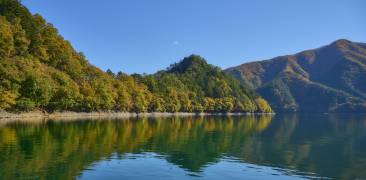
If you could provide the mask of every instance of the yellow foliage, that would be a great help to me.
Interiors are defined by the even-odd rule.
[[[255,99],[255,103],[257,104],[258,108],[258,110],[259,112],[268,113],[272,112],[272,110],[269,104],[262,98],[259,97]]]
[[[11,25],[6,19],[5,17],[1,16],[0,17],[0,57],[9,56],[12,52],[14,49],[14,43]]]
[[[6,109],[12,106],[13,105],[15,105],[16,101],[16,95],[15,95],[9,91],[0,90],[0,109]]]

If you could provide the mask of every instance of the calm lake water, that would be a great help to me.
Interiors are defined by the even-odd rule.
[[[0,122],[0,179],[143,179],[316,179],[321,178],[328,179],[366,179],[366,116],[356,115],[278,115],[274,116],[255,116],[221,117],[217,116],[199,117],[141,118],[114,120],[45,121],[41,122],[20,121],[14,122]]]

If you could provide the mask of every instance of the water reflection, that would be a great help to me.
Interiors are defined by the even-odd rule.
[[[130,166],[142,159],[139,155],[154,154],[154,159],[161,159],[173,166],[188,174],[209,177],[208,169],[223,164],[233,162],[245,165],[249,163],[265,167],[269,166],[277,168],[282,174],[308,176],[307,172],[311,172],[319,176],[343,179],[366,178],[366,118],[362,116],[338,115],[278,115],[274,116],[251,116],[229,117],[218,116],[198,117],[145,118],[117,120],[99,120],[24,122],[3,123],[0,127],[0,179],[26,178],[31,179],[70,179],[81,176],[89,167],[97,171],[104,162],[123,162],[118,160],[130,160]],[[244,171],[238,172],[241,177],[249,174]]]

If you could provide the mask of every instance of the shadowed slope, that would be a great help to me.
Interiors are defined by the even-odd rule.
[[[252,87],[267,100],[276,111],[290,111],[323,112],[333,111],[340,112],[366,112],[365,104],[366,92],[366,53],[365,44],[352,42],[347,40],[342,39],[325,46],[317,49],[304,51],[294,55],[282,56],[268,60],[248,63],[228,69],[225,71],[233,75],[243,83]]]

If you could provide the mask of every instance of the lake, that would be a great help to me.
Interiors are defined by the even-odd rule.
[[[316,115],[288,114],[290,115],[234,116],[208,116],[186,117],[144,118],[90,120],[24,121],[0,122],[0,179],[158,179],[320,179],[366,179],[366,116],[360,115],[336,115],[328,114]]]

